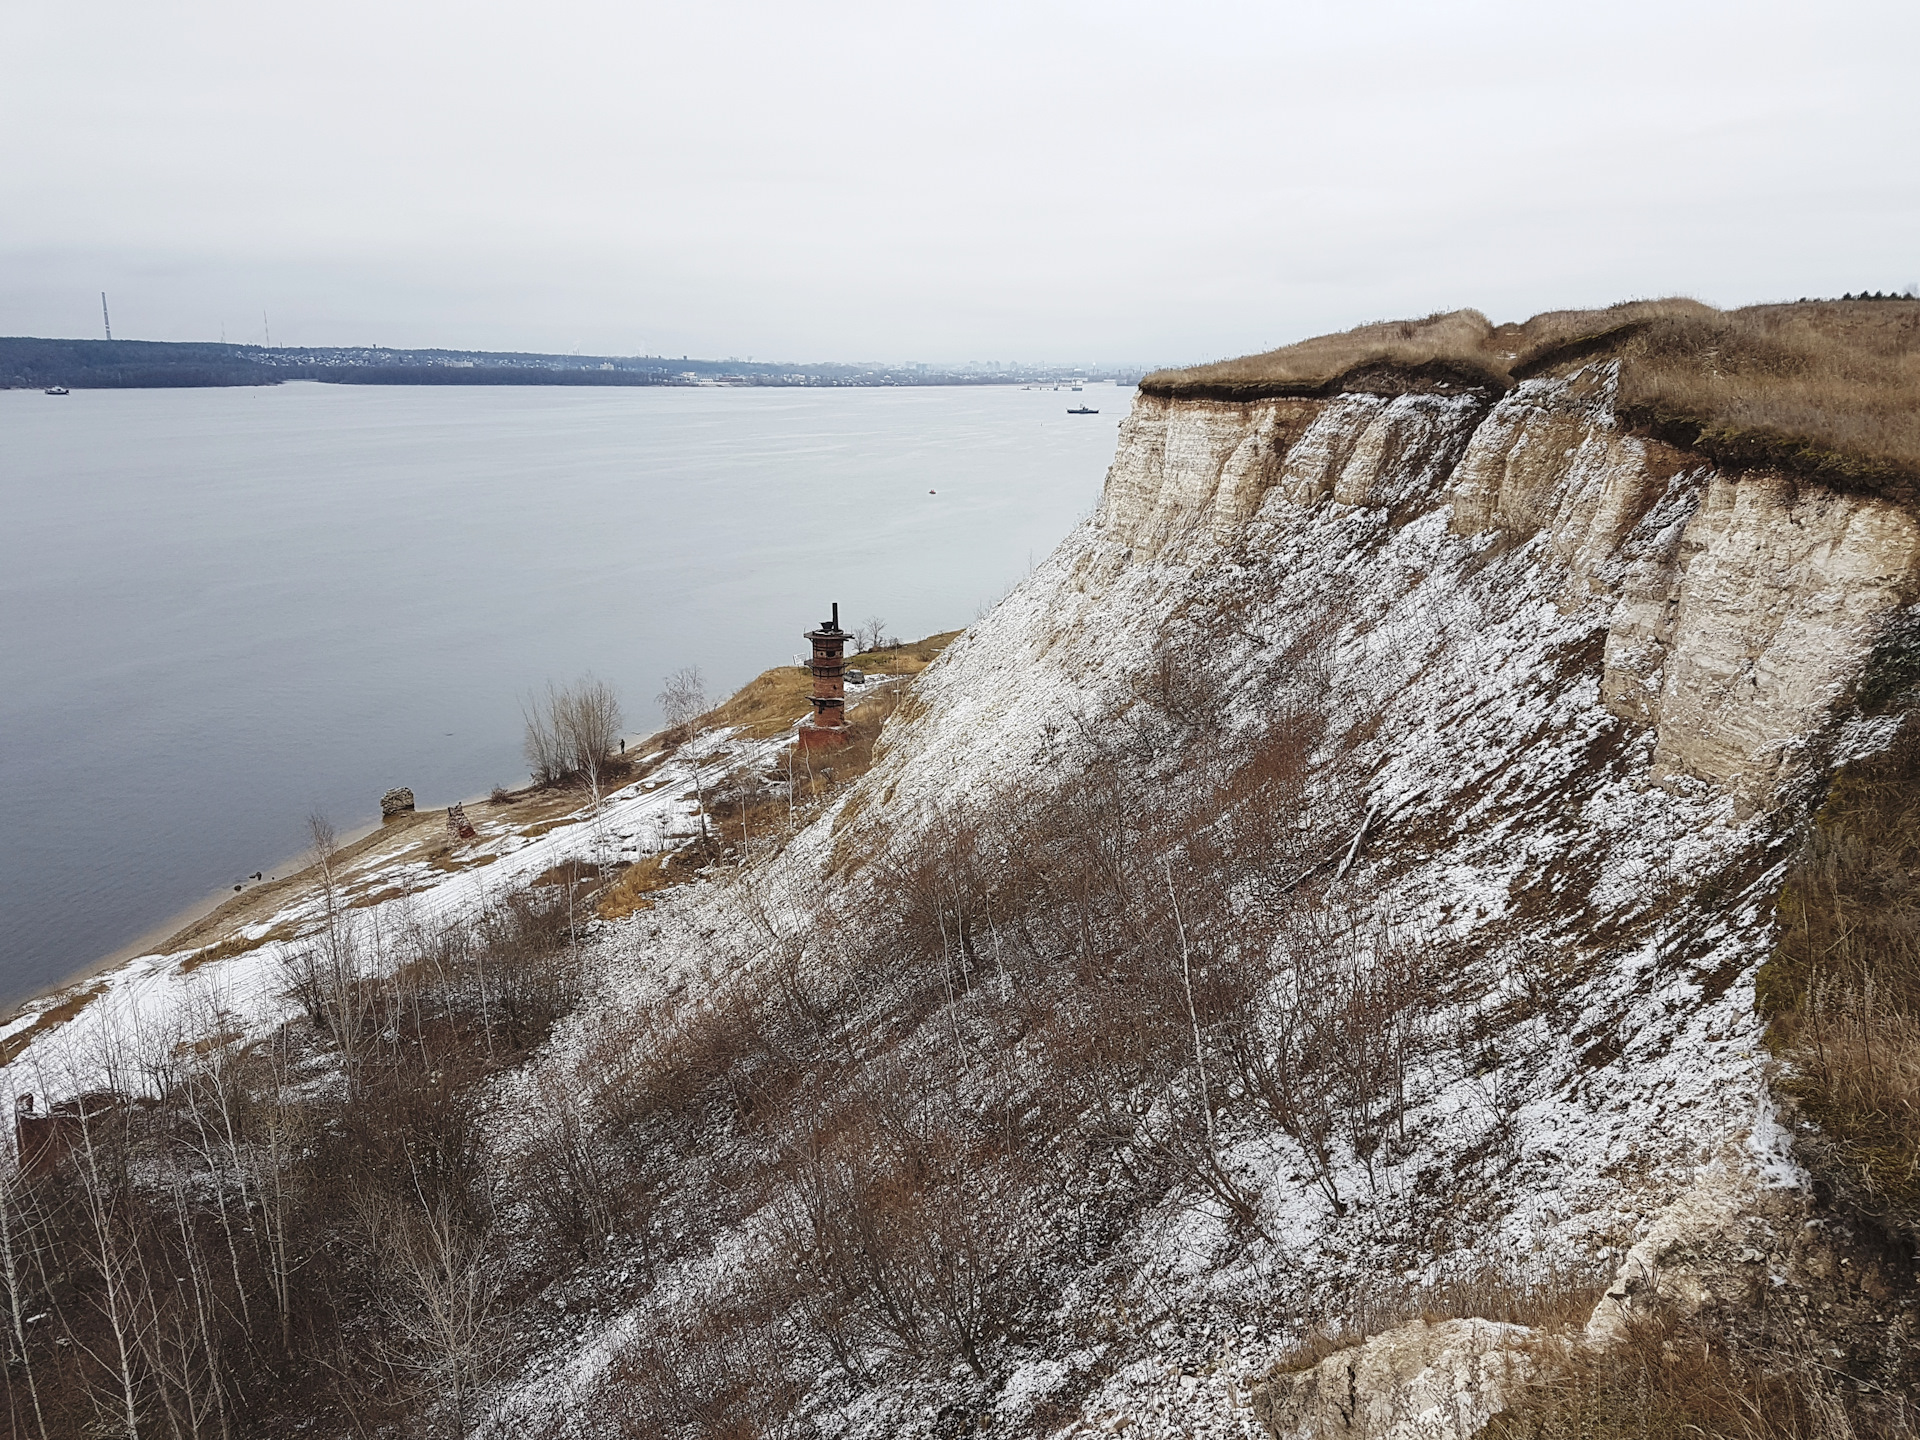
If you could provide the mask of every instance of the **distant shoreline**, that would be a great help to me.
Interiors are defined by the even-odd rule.
[[[1148,367],[1088,368],[1049,365],[944,367],[921,364],[780,363],[643,356],[622,357],[364,347],[273,347],[217,343],[0,337],[0,389],[129,389],[218,388],[279,384],[294,380],[363,385],[651,387],[890,388],[1137,382]]]

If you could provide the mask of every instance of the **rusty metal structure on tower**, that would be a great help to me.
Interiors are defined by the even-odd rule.
[[[830,749],[846,743],[845,694],[845,645],[852,637],[838,626],[838,605],[834,603],[831,618],[803,635],[813,645],[810,669],[812,678],[811,701],[813,712],[799,727],[799,742],[802,750]]]

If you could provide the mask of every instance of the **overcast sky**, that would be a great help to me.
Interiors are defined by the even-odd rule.
[[[1249,351],[1364,321],[1471,305],[1499,318],[1678,292],[1722,305],[1920,283],[1920,4],[1491,3],[870,5],[327,0],[327,4],[0,0],[0,334],[98,336],[103,288],[121,338],[260,340],[265,311],[274,343],[468,347],[783,359],[1194,361]]]

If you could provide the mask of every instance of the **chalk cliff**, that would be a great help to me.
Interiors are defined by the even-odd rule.
[[[1729,475],[1663,443],[1631,436],[1612,414],[1612,365],[1600,364],[1563,379],[1531,381],[1491,406],[1476,398],[1352,396],[1246,404],[1142,399],[1123,436],[1097,526],[1102,540],[1127,546],[1136,560],[1153,560],[1178,536],[1189,563],[1253,540],[1248,523],[1285,524],[1287,510],[1331,504],[1383,512],[1395,526],[1444,508],[1451,535],[1508,546],[1538,541],[1543,563],[1565,573],[1561,607],[1606,606],[1608,623],[1598,684],[1608,712],[1658,734],[1653,769],[1695,775],[1753,804],[1775,796],[1859,672],[1889,614],[1914,598],[1920,573],[1920,521],[1901,503],[1763,472]]]
[[[1344,1210],[1306,1184],[1286,1142],[1251,1127],[1226,1153],[1252,1177],[1257,1209],[1288,1265],[1256,1286],[1245,1253],[1191,1214],[1140,1230],[1122,1247],[1199,1309],[1249,1307],[1254,1290],[1299,1316],[1383,1273],[1437,1277],[1463,1263],[1612,1264],[1672,1205],[1684,1215],[1705,1175],[1764,1213],[1769,1192],[1803,1188],[1774,1120],[1750,986],[1772,943],[1772,902],[1786,843],[1839,757],[1885,742],[1893,723],[1851,709],[1880,639],[1920,593],[1920,524],[1900,500],[1761,470],[1733,471],[1630,429],[1615,411],[1618,365],[1604,359],[1520,383],[1504,396],[1464,389],[1227,401],[1141,396],[1125,424],[1098,514],[919,683],[916,707],[836,828],[879,847],[999,788],[1073,787],[1089,760],[1088,739],[1169,711],[1167,664],[1186,677],[1186,711],[1243,738],[1315,703],[1327,710],[1314,802],[1355,836],[1344,886],[1377,925],[1416,935],[1451,967],[1444,1031],[1487,1057],[1484,1071],[1431,1050],[1408,1078],[1409,1146],[1384,1182],[1348,1153]],[[1362,1358],[1336,1357],[1321,1389],[1442,1349],[1410,1395],[1488,1372],[1482,1330],[1464,1351],[1425,1331]],[[1234,1382],[1182,1394],[1124,1368],[1090,1399],[1087,1414],[1229,1414]],[[1279,1433],[1350,1433],[1303,1401],[1254,1380],[1255,1411]],[[1149,731],[1168,785],[1204,760],[1190,725]],[[1397,1435],[1423,1406],[1400,1394],[1359,1405]],[[1216,1349],[1222,1370],[1259,1375],[1258,1346]],[[1462,1435],[1484,1421],[1487,1405],[1463,1403]]]
[[[1533,1377],[1619,1342],[1634,1315],[1778,1316],[1818,1336],[1833,1369],[1898,1384],[1888,1342],[1920,1323],[1899,1256],[1839,1250],[1778,1112],[1753,996],[1787,859],[1837,763],[1890,743],[1899,719],[1858,703],[1920,590],[1920,526],[1897,493],[1725,466],[1623,419],[1619,359],[1577,356],[1509,384],[1378,369],[1300,394],[1141,394],[1124,426],[1098,511],[915,682],[862,775],[817,820],[726,884],[675,891],[609,937],[603,994],[509,1090],[508,1173],[581,1125],[554,1096],[583,1096],[584,1113],[632,1113],[609,1055],[666,1055],[652,1094],[730,1096],[685,1165],[648,1195],[681,1244],[640,1293],[507,1395],[505,1414],[632,1413],[657,1426],[694,1400],[734,1420],[777,1413],[794,1433],[884,1436],[967,1433],[1471,1437]],[[1796,1310],[1769,1295],[1846,1274],[1860,1282]],[[604,1292],[589,1263],[566,1294]]]

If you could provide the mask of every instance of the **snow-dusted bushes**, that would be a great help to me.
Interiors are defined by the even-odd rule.
[[[929,1115],[896,1087],[886,1086],[818,1117],[826,1127],[804,1138],[805,1149],[778,1209],[779,1261],[805,1299],[800,1312],[840,1365],[856,1378],[865,1374],[868,1356],[889,1355],[915,1360],[961,1360],[984,1376],[994,1345],[1012,1331],[1032,1303],[1046,1232],[1038,1217],[1040,1196],[1029,1158],[986,1127],[961,1127],[953,1113]]]
[[[307,1018],[249,1046],[207,1014],[189,1034],[115,1034],[107,1053],[71,1057],[98,1087],[59,1116],[58,1144],[33,1150],[0,1191],[0,1276],[15,1349],[5,1374],[15,1434],[43,1439],[86,1433],[196,1437],[270,1433],[297,1416],[347,1429],[403,1422],[412,1435],[465,1434],[509,1338],[501,1316],[527,1280],[526,1258],[501,1231],[510,1181],[486,1165],[478,1097],[489,1079],[519,1062],[577,997],[578,970],[565,908],[523,894],[503,901],[475,924],[409,936],[403,962],[393,953],[403,936],[358,928],[364,913],[339,908],[290,978],[308,1001]]]

